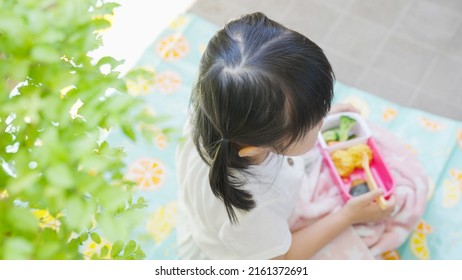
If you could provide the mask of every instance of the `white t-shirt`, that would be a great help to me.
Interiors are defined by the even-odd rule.
[[[293,219],[293,214],[299,194],[300,187],[305,176],[304,167],[304,159],[300,157],[287,157],[271,153],[261,164],[249,167],[253,176],[246,176],[246,182],[243,188],[251,193],[257,206],[248,212],[236,211],[239,223],[233,225],[229,220],[224,204],[212,194],[209,182],[209,166],[202,161],[190,137],[186,134],[186,141],[178,148],[176,156],[177,174],[179,185],[178,204],[177,237],[180,258],[185,259],[270,259],[286,253],[291,245],[292,236],[290,230],[290,224]]]

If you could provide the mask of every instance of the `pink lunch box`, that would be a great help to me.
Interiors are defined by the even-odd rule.
[[[388,199],[394,191],[395,186],[392,176],[377,147],[370,130],[363,118],[358,114],[350,112],[341,113],[329,115],[325,120],[318,137],[318,144],[325,162],[329,170],[334,182],[338,187],[343,198],[346,201],[351,198],[350,190],[352,182],[356,180],[361,180],[365,181],[365,172],[361,169],[356,169],[351,173],[349,177],[343,178],[339,175],[330,155],[334,151],[340,149],[346,149],[352,146],[362,143],[367,144],[370,148],[372,152],[372,160],[370,164],[371,173],[375,180],[378,187],[384,190],[384,195],[385,199]],[[353,139],[330,146],[327,146],[322,135],[322,132],[339,126],[339,120],[342,115],[347,116],[356,120],[356,124],[351,131],[357,136]]]

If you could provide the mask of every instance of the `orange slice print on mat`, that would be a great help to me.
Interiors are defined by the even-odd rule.
[[[417,258],[421,259],[426,260],[430,258],[430,253],[428,249],[427,241],[426,240],[426,236],[422,233],[418,232],[414,232],[411,237],[410,244],[411,251]]]
[[[428,223],[423,220],[421,220],[417,226],[416,228],[416,232],[424,234],[428,234],[432,232],[432,228]]]
[[[167,94],[170,94],[176,91],[179,87],[181,83],[181,79],[179,75],[174,72],[169,71],[158,74],[155,80],[155,84],[157,88],[159,88],[160,92]]]
[[[382,253],[382,256],[383,260],[401,260],[401,258],[397,250],[392,250]]]
[[[144,159],[140,159],[133,163],[130,167],[127,175],[127,179],[134,181],[139,189],[146,191],[150,191],[159,189],[163,184],[165,180],[165,176],[166,170],[164,164],[160,161],[156,159],[152,158],[146,158]]]
[[[156,52],[164,59],[168,61],[174,61],[178,60],[182,58],[189,53],[189,44],[187,40],[184,36],[178,34],[174,34],[167,37],[163,39],[157,44],[156,48]]]

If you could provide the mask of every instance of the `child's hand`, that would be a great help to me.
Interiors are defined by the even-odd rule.
[[[382,221],[389,217],[394,209],[395,205],[395,201],[393,197],[387,201],[387,208],[383,211],[374,200],[384,192],[381,190],[374,190],[362,195],[355,197],[351,198],[346,204],[342,210],[341,210],[350,224],[364,223],[369,222],[375,222]]]
[[[331,114],[343,112],[354,112],[360,114],[360,112],[357,108],[350,104],[346,103],[339,103],[332,106],[331,109],[328,114]]]

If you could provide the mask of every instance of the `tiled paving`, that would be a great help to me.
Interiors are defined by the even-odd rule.
[[[221,26],[229,20],[250,12],[261,11],[271,18],[309,37],[324,49],[333,66],[338,80],[344,83],[361,89],[399,104],[420,109],[458,120],[462,120],[462,0],[231,0],[198,0],[191,7],[189,11],[197,14]]]

